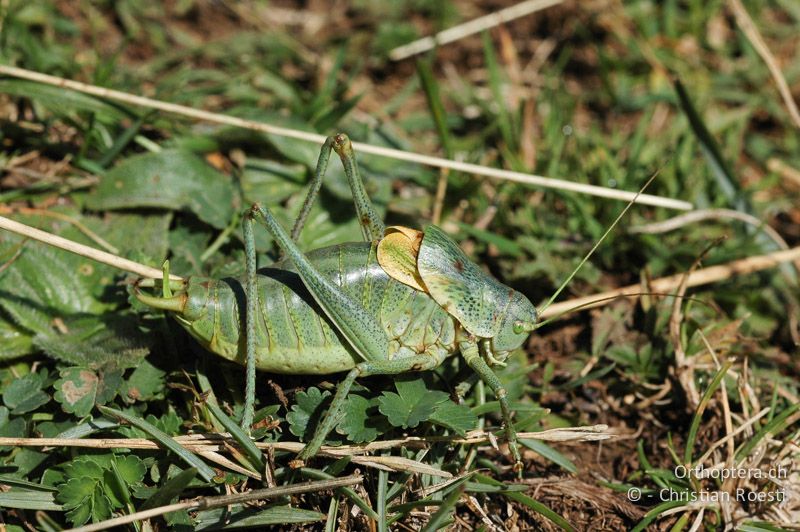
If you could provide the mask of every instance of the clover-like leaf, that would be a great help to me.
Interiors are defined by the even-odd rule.
[[[385,392],[378,399],[380,412],[385,415],[393,426],[405,428],[414,428],[421,422],[428,420],[434,412],[439,404],[449,400],[448,395],[440,391],[432,391],[427,389],[425,382],[421,377],[407,380],[399,380],[394,383],[399,393]]]
[[[377,412],[378,399],[367,399],[358,395],[350,395],[347,400],[343,409],[344,414],[336,429],[338,433],[346,435],[351,442],[357,443],[370,442],[376,439],[379,433],[384,432],[380,430],[380,420],[376,418],[373,414]]]
[[[121,382],[121,371],[96,372],[87,368],[71,367],[60,372],[60,378],[54,385],[56,392],[53,397],[61,404],[64,411],[68,413],[72,413],[79,417],[87,416],[95,404],[104,404],[112,399],[116,394]]]
[[[3,392],[3,403],[10,409],[10,413],[14,415],[19,415],[33,411],[45,404],[50,400],[50,396],[41,389],[44,383],[44,375],[39,373],[29,373],[24,376],[13,381]]]
[[[104,467],[100,465],[99,461],[100,455],[86,456],[76,458],[64,466],[64,472],[66,476],[73,479],[84,478],[90,478],[98,481],[102,479],[104,471]]]
[[[73,525],[81,525],[87,522],[90,518],[95,522],[111,518],[112,503],[105,494],[100,480],[87,477],[70,479],[59,487],[56,500],[64,505],[64,508],[68,510],[66,516]]]
[[[130,489],[140,487],[147,469],[144,464],[137,456],[131,455],[126,456],[115,456],[112,461],[109,469],[105,471],[104,478],[104,487],[105,493],[109,498],[115,508],[120,508],[126,505],[130,500]]]
[[[290,432],[295,435],[306,441],[312,436],[322,416],[325,399],[331,395],[328,391],[322,392],[314,386],[303,392],[296,393],[296,404],[291,407],[291,411],[287,414],[286,418],[290,425]]]
[[[134,455],[118,456],[120,455],[114,457],[114,463],[121,478],[129,485],[134,486],[142,482],[147,469],[141,459]]]

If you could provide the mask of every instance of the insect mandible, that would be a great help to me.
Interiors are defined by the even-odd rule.
[[[268,209],[255,203],[245,214],[243,227],[246,255],[246,277],[239,281],[192,278],[182,281],[166,281],[162,297],[143,292],[137,282],[134,295],[146,305],[171,312],[177,321],[208,350],[228,359],[246,363],[247,371],[246,400],[243,425],[248,426],[253,416],[255,369],[284,374],[324,374],[348,371],[338,387],[331,404],[313,436],[297,457],[301,462],[314,456],[335,424],[355,379],[371,375],[390,375],[435,369],[448,357],[458,352],[494,393],[500,405],[508,444],[518,472],[522,465],[505,389],[491,367],[525,342],[537,319],[536,308],[524,295],[492,278],[465,255],[454,241],[433,224],[421,232],[403,227],[386,228],[376,213],[363,186],[349,138],[343,134],[328,137],[322,148],[310,189],[291,234],[287,234]],[[340,244],[304,253],[295,244],[320,188],[332,150],[339,155],[345,170],[364,237],[364,242]],[[258,220],[278,244],[286,259],[257,271],[253,227]],[[242,320],[245,326],[244,353],[241,348]]]

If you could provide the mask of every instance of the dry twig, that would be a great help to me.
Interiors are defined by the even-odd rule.
[[[398,61],[428,51],[439,45],[447,44],[494,27],[504,23],[562,3],[564,0],[527,0],[514,5],[444,30],[431,37],[425,37],[393,49],[388,53],[391,60]]]
[[[742,31],[764,61],[777,85],[789,113],[796,126],[800,129],[800,111],[792,96],[791,91],[774,57],[762,37],[757,27],[740,0],[728,0],[728,4],[735,16],[736,21]]]

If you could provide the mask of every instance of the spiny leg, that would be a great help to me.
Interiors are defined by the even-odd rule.
[[[321,188],[323,178],[326,172],[334,139],[334,137],[330,136],[326,138],[321,148],[316,167],[314,177],[311,182],[309,190],[291,232],[291,240],[297,242],[314,202],[318,195]]]
[[[253,421],[254,413],[256,372],[255,367],[255,330],[258,305],[258,294],[256,277],[257,273],[257,261],[252,217],[244,216],[243,233],[245,243],[246,259],[246,325],[245,343],[246,349],[246,377],[245,402],[241,425],[248,434]]]
[[[493,391],[501,407],[502,416],[504,421],[509,448],[515,461],[514,469],[517,473],[521,473],[523,467],[517,441],[517,435],[511,419],[511,410],[507,398],[507,392],[497,376],[480,355],[478,344],[474,341],[463,341],[459,343],[459,348],[461,353],[468,364]]]
[[[251,219],[257,219],[263,223],[287,257],[293,261],[303,283],[317,303],[364,361],[378,361],[386,358],[389,350],[389,341],[380,323],[361,305],[351,299],[342,289],[320,273],[316,268],[299,249],[268,209],[255,204],[246,216]]]
[[[327,436],[338,422],[339,416],[351,388],[357,378],[372,375],[392,375],[415,371],[425,371],[433,369],[441,363],[440,359],[432,355],[426,354],[392,360],[386,360],[362,362],[349,372],[344,380],[340,382],[330,407],[317,428],[312,438],[301,451],[298,455],[299,460],[304,461],[316,455]]]
[[[321,149],[314,176],[307,195],[291,233],[292,240],[296,242],[303,228],[314,202],[320,191],[323,178],[325,174],[332,149],[336,151],[342,161],[355,204],[356,212],[362,228],[362,233],[366,241],[374,241],[383,237],[385,226],[375,210],[366,192],[359,171],[352,145],[347,135],[341,133],[327,138]]]

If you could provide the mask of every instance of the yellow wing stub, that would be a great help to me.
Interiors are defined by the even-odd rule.
[[[423,236],[423,232],[403,226],[391,226],[386,228],[383,239],[378,243],[377,256],[378,262],[384,271],[392,278],[422,292],[428,292],[417,268],[417,260]]]

